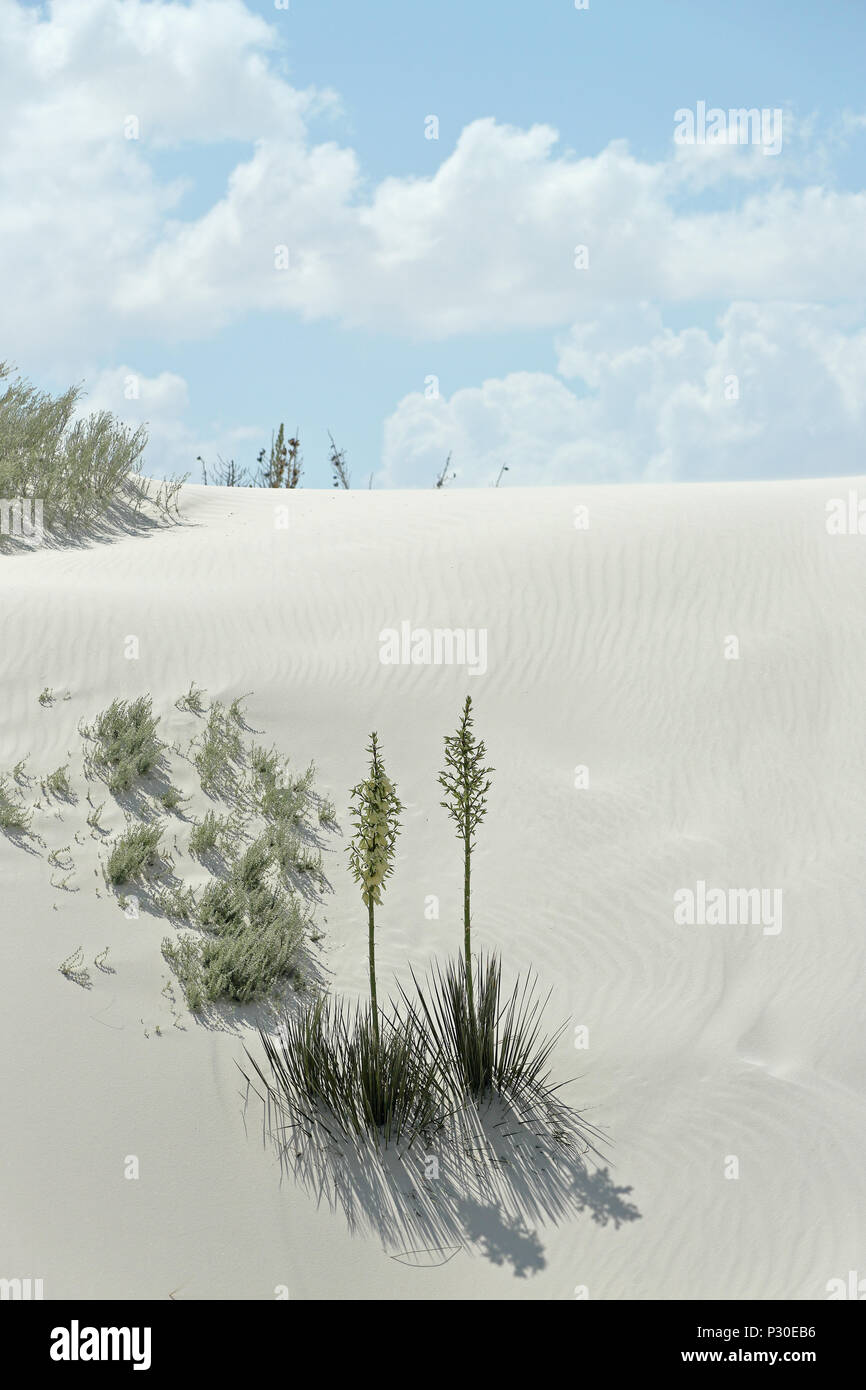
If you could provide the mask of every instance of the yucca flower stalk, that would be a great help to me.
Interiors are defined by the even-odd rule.
[[[445,768],[437,779],[445,791],[445,799],[440,803],[448,812],[455,824],[464,849],[464,950],[467,993],[471,1019],[475,1017],[471,946],[471,857],[475,844],[475,833],[486,812],[486,794],[490,787],[489,774],[495,769],[482,765],[487,752],[484,742],[476,739],[473,729],[472,700],[467,695],[456,735],[445,737]]]
[[[399,827],[398,815],[403,809],[393,785],[384,769],[377,734],[373,732],[367,750],[370,755],[370,770],[368,778],[353,788],[351,811],[355,832],[349,850],[351,870],[355,879],[361,886],[362,899],[368,909],[369,966],[373,1039],[377,1048],[379,1041],[379,1022],[375,970],[375,906],[381,905],[381,896],[385,881],[393,870],[393,860]]]

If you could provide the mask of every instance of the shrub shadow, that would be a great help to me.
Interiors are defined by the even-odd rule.
[[[540,1228],[587,1215],[597,1224],[616,1228],[640,1218],[639,1209],[628,1199],[632,1188],[614,1184],[599,1148],[600,1134],[575,1111],[551,1096],[521,1107],[496,1099],[478,1111],[473,1105],[450,1116],[440,1128],[409,1146],[378,1148],[372,1143],[347,1139],[322,1116],[279,1112],[262,1097],[245,1074],[244,1113],[251,1103],[262,1104],[262,1140],[276,1149],[283,1179],[290,1176],[317,1204],[343,1213],[351,1234],[374,1236],[394,1261],[418,1269],[444,1264],[460,1253],[479,1255],[524,1279],[546,1267]]]

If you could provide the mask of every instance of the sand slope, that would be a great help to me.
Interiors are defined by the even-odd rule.
[[[43,1277],[46,1297],[270,1298],[281,1284],[296,1298],[572,1298],[580,1285],[594,1298],[825,1298],[827,1280],[864,1267],[866,1115],[864,837],[866,826],[866,536],[828,536],[824,503],[866,480],[791,484],[291,495],[288,529],[275,529],[273,495],[253,490],[186,488],[180,525],[106,544],[0,557],[0,770],[30,751],[34,772],[81,760],[76,725],[116,697],[151,692],[172,736],[184,741],[195,722],[172,707],[192,679],[223,700],[251,690],[250,721],[302,765],[314,758],[344,827],[349,786],[363,773],[366,736],[375,727],[406,808],[398,864],[379,919],[380,980],[459,945],[460,856],[436,788],[444,736],[469,692],[497,774],[475,869],[475,939],[554,988],[549,1017],[588,1027],[590,1048],[576,1052],[570,1030],[557,1051],[557,1073],[583,1076],[568,1092],[614,1138],[610,1175],[631,1218],[616,1222],[589,1189],[582,1214],[534,1221],[466,1199],[463,1245],[435,1267],[413,1268],[360,1211],[353,1232],[344,1211],[280,1173],[251,1108],[244,1117],[239,1061],[250,1028],[175,1027],[162,990],[161,919],[126,920],[97,877],[97,843],[72,844],[77,892],[51,888],[45,850],[0,838],[3,1095],[2,1277]],[[321,966],[341,991],[365,989],[365,926],[339,834],[329,846]],[[488,671],[473,678],[456,666],[381,665],[379,632],[401,625],[487,630]],[[702,880],[713,887],[782,889],[783,926],[675,924],[673,894]],[[93,969],[87,992],[60,976],[57,963],[80,943],[89,960],[108,943],[114,975]],[[66,846],[80,820],[62,809],[38,825],[48,847]],[[45,685],[71,694],[45,710],[36,700]],[[139,1180],[124,1179],[126,1155],[140,1160]],[[739,661],[723,656],[728,636],[739,638]],[[439,921],[424,915],[429,895],[440,898]],[[588,506],[589,529],[574,527],[577,506]],[[138,660],[123,655],[130,634],[140,641]],[[589,787],[575,788],[576,766],[589,768]],[[724,1177],[730,1155],[739,1159],[739,1178]]]

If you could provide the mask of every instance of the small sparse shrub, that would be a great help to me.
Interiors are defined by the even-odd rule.
[[[268,749],[258,745],[253,745],[250,750],[250,765],[255,778],[262,788],[275,785],[279,778],[281,766],[279,755],[275,749]]]
[[[79,946],[76,950],[59,965],[58,969],[66,978],[86,988],[91,988],[91,978],[89,972],[84,964],[84,958],[83,947]]]
[[[144,427],[128,430],[105,410],[82,417],[77,410],[82,388],[75,386],[55,397],[19,377],[2,384],[12,374],[9,365],[0,362],[0,497],[43,499],[46,528],[66,527],[104,516],[110,505],[135,493],[136,479],[147,437]]]
[[[189,690],[174,703],[179,710],[201,715],[205,708],[204,698],[208,692],[196,686],[195,682],[191,682]]]
[[[212,810],[208,810],[203,819],[194,826],[189,839],[189,852],[196,858],[221,849],[232,828],[231,818],[221,818]]]
[[[168,918],[175,921],[192,922],[196,916],[197,908],[197,901],[195,891],[190,887],[176,883],[165,887],[160,897],[160,905],[163,911]]]
[[[54,770],[45,780],[44,789],[54,796],[65,799],[70,799],[72,792],[68,777],[68,763]]]
[[[44,687],[38,698],[39,703],[44,707],[50,707],[53,703],[55,699],[54,692],[48,687]]]
[[[200,946],[200,938],[187,934],[174,939],[167,937],[162,942],[162,955],[178,979],[188,1006],[192,1012],[197,1012],[203,1007],[205,1000],[202,988],[202,980]]]
[[[0,830],[7,831],[27,831],[32,817],[32,812],[25,809],[17,788],[9,783],[8,778],[0,776]]]
[[[228,712],[228,719],[240,728],[246,728],[246,718],[243,706],[244,702],[251,697],[252,691],[247,694],[236,698],[231,701]]]
[[[111,885],[116,885],[143,880],[157,861],[162,827],[157,823],[132,827],[119,836],[111,849],[106,868],[107,876]]]
[[[14,781],[19,784],[27,784],[31,780],[29,776],[25,771],[26,765],[30,758],[29,752],[13,766],[12,775]]]
[[[179,790],[170,785],[165,792],[160,795],[159,799],[160,803],[164,810],[170,813],[179,809],[186,800]]]
[[[239,730],[220,702],[216,702],[211,708],[205,728],[195,747],[193,762],[198,772],[202,788],[207,793],[229,797],[236,793],[238,786],[239,771],[243,761],[243,744]]]
[[[308,846],[300,846],[295,861],[295,868],[298,873],[314,876],[321,876],[323,869],[322,857],[319,851]]]
[[[108,708],[99,714],[93,726],[83,731],[96,745],[90,759],[96,772],[106,783],[113,795],[128,791],[157,768],[163,756],[165,746],[156,733],[160,719],[153,714],[151,696],[145,695],[131,702],[115,699]]]
[[[262,887],[272,858],[267,838],[263,836],[241,853],[236,860],[232,870],[232,880],[243,893],[248,894]]]
[[[198,903],[198,919],[202,927],[208,928],[218,933],[222,931],[231,930],[243,923],[245,904],[234,883],[221,879],[214,879],[209,882],[202,891]]]
[[[281,876],[285,876],[296,870],[301,850],[300,840],[292,828],[283,821],[277,821],[267,827],[265,837],[269,850]]]

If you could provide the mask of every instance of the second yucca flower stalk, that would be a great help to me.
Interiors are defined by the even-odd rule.
[[[385,881],[392,871],[395,846],[399,827],[398,815],[403,809],[392,783],[385,772],[377,735],[374,731],[367,750],[370,755],[369,777],[352,789],[352,812],[355,831],[349,850],[352,874],[361,886],[362,898],[368,910],[368,946],[373,1036],[378,1048],[379,1032],[375,969],[375,906],[381,904],[381,895]]]
[[[471,857],[475,842],[475,832],[486,812],[486,794],[490,786],[489,774],[495,769],[483,765],[486,750],[484,742],[477,740],[473,731],[472,700],[467,695],[456,735],[444,737],[446,766],[438,779],[445,792],[445,799],[440,803],[448,812],[457,827],[457,835],[464,843],[464,948],[466,984],[470,1015],[474,1019],[474,996],[471,949]]]

